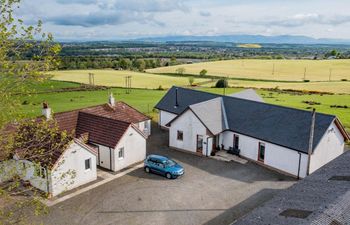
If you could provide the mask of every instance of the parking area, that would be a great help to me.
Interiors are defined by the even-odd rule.
[[[296,180],[263,168],[253,163],[248,163],[244,165],[234,162],[226,162],[172,150],[167,147],[167,133],[154,128],[152,137],[148,140],[148,154],[156,153],[171,157],[185,167],[185,176],[175,180],[169,180],[157,175],[144,173],[143,169],[138,169],[124,176],[51,207],[49,214],[44,217],[36,218],[45,224],[142,224],[187,224],[228,224],[270,199],[281,190],[293,185]]]

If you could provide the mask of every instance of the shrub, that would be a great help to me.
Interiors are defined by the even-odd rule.
[[[176,69],[176,73],[183,75],[185,73],[186,69],[182,67]]]
[[[228,86],[228,81],[225,79],[221,79],[217,81],[215,87],[218,88],[227,88]]]
[[[188,79],[190,86],[192,86],[194,82],[194,77],[189,77]]]
[[[306,79],[304,80],[302,81],[304,82],[309,82],[311,81]]]
[[[341,81],[349,81],[346,79],[341,79]]]
[[[204,69],[200,71],[199,75],[201,76],[205,76],[206,75],[208,71]]]

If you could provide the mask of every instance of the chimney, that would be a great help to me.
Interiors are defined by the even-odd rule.
[[[109,103],[111,106],[115,106],[115,97],[114,99],[112,92],[109,97]]]
[[[43,106],[42,111],[43,116],[45,116],[47,120],[51,119],[51,108],[49,106],[47,102],[43,102]]]
[[[175,106],[173,107],[177,108],[179,106],[178,101],[178,88],[176,88],[175,91]]]

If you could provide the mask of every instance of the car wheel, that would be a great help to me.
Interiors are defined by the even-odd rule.
[[[171,179],[172,177],[173,176],[169,173],[166,173],[166,177],[167,179]]]
[[[150,173],[150,168],[149,167],[145,167],[145,169],[144,169],[146,173]]]

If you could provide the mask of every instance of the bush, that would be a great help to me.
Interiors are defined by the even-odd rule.
[[[341,79],[341,81],[349,81],[346,79]]]
[[[191,87],[194,83],[194,79],[195,81],[194,77],[189,77],[188,80]]]
[[[179,75],[183,75],[185,73],[186,69],[182,67],[176,69],[176,73],[181,74]]]
[[[304,82],[309,82],[311,81],[306,79],[304,80],[302,81]]]
[[[205,76],[206,75],[208,71],[204,69],[200,71],[199,75],[201,76]]]
[[[163,85],[159,85],[159,87],[155,90],[163,90],[165,89],[161,86]]]
[[[218,88],[227,88],[228,86],[228,81],[225,79],[221,79],[217,81],[215,87]]]

